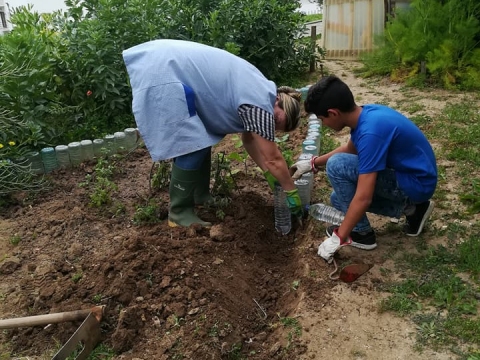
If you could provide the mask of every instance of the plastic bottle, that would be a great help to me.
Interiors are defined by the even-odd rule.
[[[307,146],[315,145],[315,140],[309,139],[308,140],[304,140],[302,143],[302,151],[303,153],[307,153],[309,152],[305,151]]]
[[[83,140],[79,143],[81,143],[81,147],[82,159],[84,161],[92,160],[94,156],[94,152],[93,143],[91,140]]]
[[[302,176],[302,177],[294,181],[295,186],[297,187],[302,204],[303,208],[307,211],[309,210],[310,201],[311,197],[311,192],[309,180],[311,180],[307,177]]]
[[[58,166],[57,160],[56,158],[55,151],[53,147],[48,147],[41,149],[40,153],[44,167],[45,173],[48,173],[59,167]]]
[[[81,146],[80,142],[72,142],[68,144],[68,148],[70,159],[71,165],[74,166],[79,166],[82,162]]]
[[[305,86],[298,90],[301,92],[301,98],[303,102],[306,99],[308,91],[310,86]]]
[[[128,152],[129,151],[133,150],[136,146],[137,140],[137,132],[135,128],[126,128],[124,131],[126,138],[126,143]]]
[[[309,129],[307,133],[307,137],[310,136],[314,136],[319,137],[320,135],[319,131],[316,129]]]
[[[122,131],[118,132],[116,132],[114,133],[114,137],[116,152],[120,153],[124,153],[128,151],[128,148],[126,134]]]
[[[27,159],[28,163],[29,162],[31,167],[31,171],[35,174],[44,174],[45,170],[44,171],[44,166],[40,153],[36,151],[30,153]]]
[[[307,153],[314,155],[318,155],[318,149],[316,145],[308,145],[304,147],[304,152]]]
[[[110,134],[109,134],[104,137],[104,146],[106,150],[106,154],[107,156],[112,155],[116,153],[116,148],[115,139],[114,135]]]
[[[304,174],[301,176],[301,179],[304,179],[308,181],[309,185],[310,192],[314,191],[313,190],[314,184],[314,176],[313,172],[309,172]]]
[[[61,168],[66,168],[70,167],[70,156],[68,150],[68,146],[66,145],[57,145],[55,148],[55,152],[57,160],[58,166]]]
[[[291,214],[286,202],[286,196],[284,191],[282,187],[278,184],[276,184],[274,190],[274,207],[275,225],[275,229],[283,235],[285,235],[289,233],[291,229]]]
[[[104,140],[102,139],[94,139],[93,141],[93,145],[94,157],[96,158],[100,158],[104,156],[104,150],[103,150],[105,146],[104,144]]]
[[[320,132],[315,129],[310,129],[307,134],[307,138],[310,139],[313,137],[315,137],[315,140],[317,148],[320,149],[321,137]]]
[[[311,205],[309,210],[309,214],[317,220],[337,225],[341,224],[344,218],[344,213],[330,206],[320,203]]]

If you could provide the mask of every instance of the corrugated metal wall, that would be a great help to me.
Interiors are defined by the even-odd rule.
[[[384,0],[325,0],[324,4],[323,27],[323,46],[327,49],[327,58],[357,58],[360,52],[372,50],[374,36],[383,32],[385,21],[385,4]]]

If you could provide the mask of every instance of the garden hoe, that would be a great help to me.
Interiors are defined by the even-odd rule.
[[[101,335],[100,328],[100,323],[104,310],[104,306],[97,306],[87,310],[78,310],[74,311],[18,318],[0,320],[0,329],[23,327],[42,326],[56,323],[60,323],[70,321],[78,321],[84,319],[84,321],[62,348],[55,354],[52,360],[64,360],[75,352],[76,355],[75,360],[83,360],[87,358],[90,353],[96,346],[100,340]]]
[[[371,269],[373,265],[369,264],[361,263],[356,263],[347,265],[339,270],[335,259],[333,259],[334,266],[335,268],[333,272],[329,274],[330,279],[335,280],[340,280],[347,283],[350,283],[354,281],[362,275]]]

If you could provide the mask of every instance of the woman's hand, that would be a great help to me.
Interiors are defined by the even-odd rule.
[[[285,191],[286,198],[287,202],[287,204],[292,215],[300,219],[303,217],[303,210],[301,200],[299,194],[298,189],[294,189],[294,190]]]

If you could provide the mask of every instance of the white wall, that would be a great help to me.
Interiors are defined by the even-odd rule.
[[[11,25],[9,21],[10,18],[8,8],[5,0],[0,0],[0,35],[2,35],[5,33],[10,31],[11,27]]]

